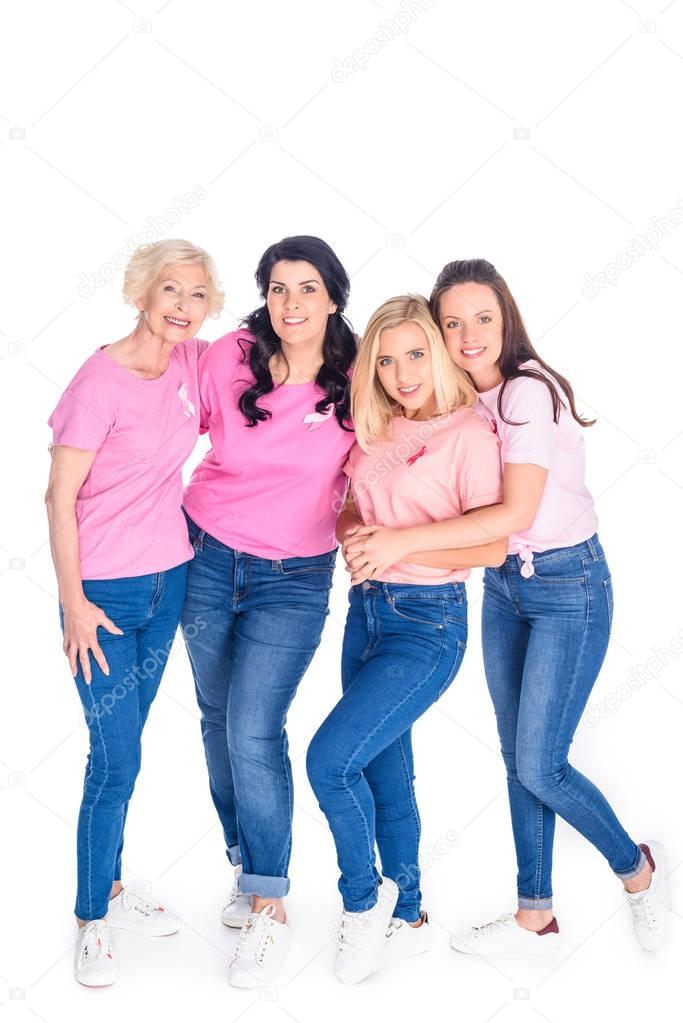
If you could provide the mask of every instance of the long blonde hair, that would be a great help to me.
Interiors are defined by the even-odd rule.
[[[417,324],[424,331],[430,351],[436,404],[435,415],[445,414],[462,407],[470,407],[477,403],[477,393],[465,373],[452,363],[439,329],[431,315],[428,301],[421,295],[409,294],[392,298],[385,302],[372,314],[360,343],[354,367],[351,389],[351,412],[357,441],[363,450],[368,451],[372,445],[385,437],[388,425],[398,409],[381,384],[376,367],[382,331],[410,322]]]

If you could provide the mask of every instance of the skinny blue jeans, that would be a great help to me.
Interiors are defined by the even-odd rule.
[[[342,656],[342,697],[313,737],[307,756],[308,777],[334,837],[340,873],[339,887],[346,911],[361,912],[374,906],[381,877],[376,867],[375,844],[379,851],[383,874],[397,882],[400,895],[393,915],[414,923],[419,917],[421,900],[419,863],[420,817],[415,796],[411,727],[448,688],[462,663],[467,641],[467,604],[464,584],[407,585],[368,581],[351,587]]]
[[[526,579],[520,571],[524,563],[518,555],[509,555],[502,567],[485,569],[482,621],[482,638],[486,678],[494,708],[505,767],[518,869],[517,884],[520,909],[540,910],[552,908],[552,862],[555,821],[557,813],[601,851],[613,871],[623,880],[637,875],[645,864],[645,855],[623,827],[602,792],[568,762],[569,748],[606,654],[612,622],[613,598],[611,576],[600,541],[596,536],[569,548],[551,549],[533,556],[534,575]]]

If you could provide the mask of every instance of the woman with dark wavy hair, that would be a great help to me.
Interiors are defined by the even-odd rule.
[[[212,447],[191,478],[184,501],[195,556],[189,573],[183,624],[205,623],[203,630],[188,629],[186,639],[200,710],[211,794],[223,828],[228,858],[235,867],[233,891],[221,917],[226,926],[241,927],[240,939],[229,967],[229,981],[236,987],[259,987],[276,977],[290,942],[283,900],[289,889],[293,793],[285,723],[288,708],[319,644],[326,616],[336,554],[335,523],[346,492],[343,468],[355,437],[349,422],[349,375],[356,351],[355,337],[344,315],[350,288],[349,277],[331,248],[319,238],[296,235],[267,248],[255,275],[264,304],[247,316],[242,327],[213,343],[200,363],[201,429],[209,431]]]
[[[504,484],[502,503],[460,517],[394,535],[389,531],[358,530],[351,541],[352,567],[363,565],[363,574],[401,555],[401,545],[410,551],[467,548],[508,535],[508,557],[500,567],[485,568],[482,633],[485,673],[495,711],[505,767],[517,861],[518,911],[451,936],[451,946],[459,952],[548,954],[557,951],[560,930],[553,911],[552,860],[556,814],[563,818],[598,849],[622,884],[632,916],[636,940],[645,950],[655,950],[663,944],[668,916],[667,874],[663,848],[652,839],[638,844],[627,832],[602,792],[568,762],[570,745],[605,657],[611,629],[613,606],[611,574],[596,531],[598,523],[591,495],[586,487],[583,428],[593,424],[579,416],[570,383],[539,356],[529,339],[520,311],[504,279],[489,262],[480,259],[448,263],[439,275],[431,296],[431,308],[454,364],[468,373],[479,395],[480,409],[500,434]]]

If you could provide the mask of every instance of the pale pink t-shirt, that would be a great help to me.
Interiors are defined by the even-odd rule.
[[[165,571],[191,559],[193,554],[182,509],[182,485],[181,468],[195,445],[199,430],[198,364],[200,355],[208,346],[208,342],[194,339],[175,345],[166,370],[159,378],[148,380],[136,377],[100,348],[85,362],[70,383],[48,421],[53,430],[53,443],[97,452],[95,460],[76,498],[81,579],[110,579],[138,576]]]
[[[336,548],[335,525],[345,497],[347,483],[342,468],[355,437],[352,431],[341,429],[330,405],[326,416],[314,410],[324,394],[314,383],[282,384],[258,400],[258,406],[272,411],[272,417],[249,428],[238,406],[239,396],[254,381],[248,363],[242,363],[242,350],[247,351],[254,338],[245,330],[237,330],[214,342],[200,362],[201,424],[203,433],[208,427],[212,447],[194,471],[185,492],[184,503],[187,513],[202,529],[229,547],[258,557],[275,560],[324,554]]]
[[[498,412],[498,397],[502,384],[479,395],[485,417],[494,419],[501,439],[501,456],[503,463],[534,464],[548,470],[547,480],[538,510],[530,529],[509,537],[509,553],[519,554],[526,563],[523,569],[525,576],[533,573],[533,553],[555,548],[574,546],[593,536],[598,526],[593,500],[585,484],[585,450],[583,430],[566,407],[561,406],[558,424],[553,421],[552,399],[546,384],[531,378],[520,377],[508,381],[503,398],[503,411],[506,418],[524,425],[510,425],[504,422]],[[535,360],[530,360],[521,367],[530,367],[547,375]],[[559,385],[555,384],[559,396],[566,406],[567,400]]]
[[[419,526],[455,518],[474,508],[497,503],[502,499],[502,482],[499,441],[490,425],[472,408],[463,408],[451,413],[420,422],[396,415],[389,425],[387,438],[373,446],[369,454],[355,444],[344,467],[350,478],[353,497],[365,525],[381,525],[392,528]],[[415,565],[407,562],[397,562],[385,575],[375,577],[384,582],[419,584],[438,584],[466,581],[471,571]]]

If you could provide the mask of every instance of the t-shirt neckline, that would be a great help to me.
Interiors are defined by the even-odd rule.
[[[150,385],[157,384],[166,377],[171,367],[171,363],[175,355],[178,345],[174,346],[166,369],[161,375],[155,378],[143,378],[138,376],[119,363],[112,357],[107,355],[105,349],[111,346],[108,344],[97,348],[94,354],[103,356],[107,362],[115,367],[120,371],[125,374],[127,378],[137,381],[145,385]]]

